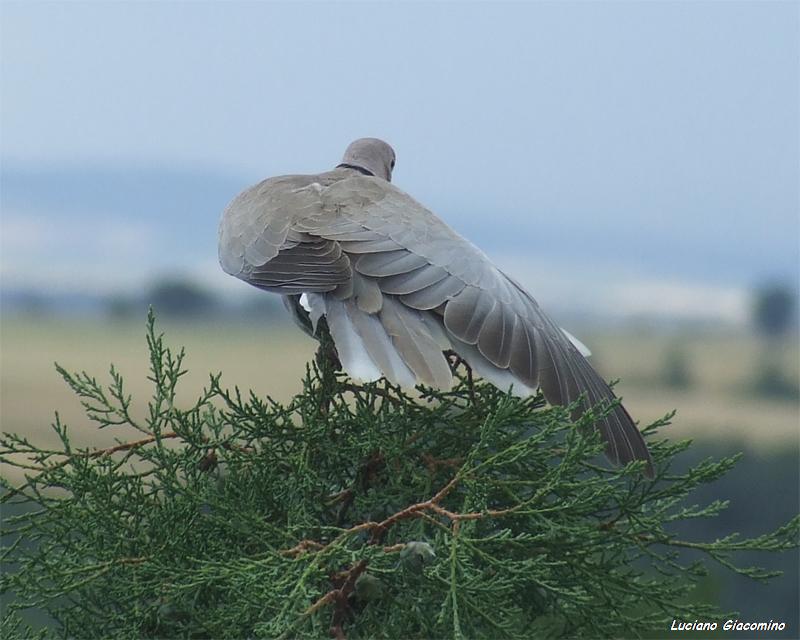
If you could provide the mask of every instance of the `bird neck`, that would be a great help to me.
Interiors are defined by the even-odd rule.
[[[374,173],[360,166],[347,163],[341,163],[335,168],[346,168],[354,170],[359,172],[365,175],[374,177],[375,175]]]

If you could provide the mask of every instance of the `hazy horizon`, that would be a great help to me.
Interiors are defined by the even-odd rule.
[[[349,140],[368,134],[385,138],[398,150],[395,183],[441,216],[522,281],[547,308],[631,314],[701,315],[741,322],[752,286],[773,278],[798,286],[800,123],[798,95],[800,17],[791,3],[393,3],[355,4],[205,3],[29,3],[3,2],[0,74],[2,141],[2,286],[83,292],[135,291],[162,274],[188,275],[221,292],[238,295],[244,286],[221,273],[216,261],[216,226],[223,207],[240,189],[269,175],[323,171],[336,163]]]

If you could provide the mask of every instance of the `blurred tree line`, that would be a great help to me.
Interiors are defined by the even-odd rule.
[[[777,399],[795,400],[800,398],[800,382],[784,369],[782,354],[785,348],[798,348],[796,342],[792,345],[792,340],[797,340],[797,319],[796,315],[797,301],[796,292],[788,285],[776,282],[764,283],[756,289],[753,302],[753,320],[755,328],[763,340],[761,360],[756,367],[753,389],[757,394]]]
[[[277,296],[264,295],[255,292],[238,302],[229,302],[194,280],[187,278],[174,277],[161,279],[155,282],[140,296],[130,295],[114,295],[106,301],[106,312],[109,317],[119,320],[139,319],[149,307],[153,307],[164,319],[198,320],[215,318],[224,315],[227,321],[256,321],[267,322],[271,324],[288,321],[283,305]]]
[[[795,325],[796,306],[797,302],[795,293],[788,285],[780,283],[768,283],[756,289],[753,304],[753,316],[756,329],[764,336],[770,339],[785,337]]]
[[[795,400],[800,398],[800,383],[793,373],[785,370],[783,355],[786,349],[798,350],[797,297],[796,292],[790,285],[780,282],[768,282],[756,287],[752,292],[751,327],[761,339],[761,352],[753,367],[753,375],[749,386],[752,393],[777,400]],[[686,390],[694,386],[696,382],[692,364],[692,355],[679,338],[672,341],[667,347],[661,367],[660,384],[675,390]]]

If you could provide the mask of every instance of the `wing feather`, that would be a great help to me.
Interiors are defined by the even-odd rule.
[[[360,256],[356,263],[356,269],[364,275],[375,277],[386,277],[404,273],[429,266],[427,260],[404,249],[391,251],[366,253]]]
[[[509,367],[511,356],[511,349],[514,326],[517,316],[501,303],[497,303],[488,315],[483,323],[479,334],[477,346],[482,355],[499,368],[505,369]]]
[[[261,288],[286,294],[329,291],[351,279],[352,271],[348,256],[342,252],[335,242],[316,239],[308,243],[294,245],[282,250],[271,260],[262,265],[253,266],[245,271],[245,280]]]
[[[426,287],[412,293],[400,296],[400,300],[406,305],[419,310],[431,310],[437,308],[462,291],[466,285],[458,279],[452,276],[448,276],[443,279]]]
[[[532,388],[537,388],[539,384],[539,377],[538,354],[535,335],[536,328],[523,320],[518,316],[515,323],[512,338],[511,350],[510,369],[523,383]]]
[[[400,295],[410,294],[435,284],[443,280],[449,276],[448,272],[443,268],[431,265],[426,262],[412,271],[380,279],[379,285],[384,292],[389,294]]]
[[[353,254],[372,253],[376,253],[399,250],[404,248],[394,241],[388,238],[377,236],[373,233],[373,239],[356,241],[337,240],[343,251]]]
[[[488,292],[482,291],[476,287],[466,287],[462,292],[447,303],[444,314],[444,322],[446,329],[467,344],[476,344],[478,340],[483,324],[497,303]]]

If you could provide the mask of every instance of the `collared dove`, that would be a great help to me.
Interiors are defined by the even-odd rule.
[[[225,210],[220,226],[219,257],[224,271],[258,288],[283,295],[287,308],[313,332],[319,319],[324,315],[343,367],[354,380],[373,381],[382,377],[405,388],[421,383],[440,389],[451,388],[452,372],[443,351],[454,350],[479,375],[501,389],[524,397],[541,389],[549,403],[566,405],[584,395],[584,407],[615,398],[613,392],[588,363],[584,346],[554,324],[525,289],[495,266],[482,251],[454,231],[434,214],[390,182],[396,155],[388,144],[376,138],[362,138],[349,145],[340,164],[333,170],[314,175],[289,175],[267,179],[239,194]],[[652,462],[644,440],[627,411],[620,405],[596,424],[606,441],[606,454],[615,464],[644,459],[652,475]]]

